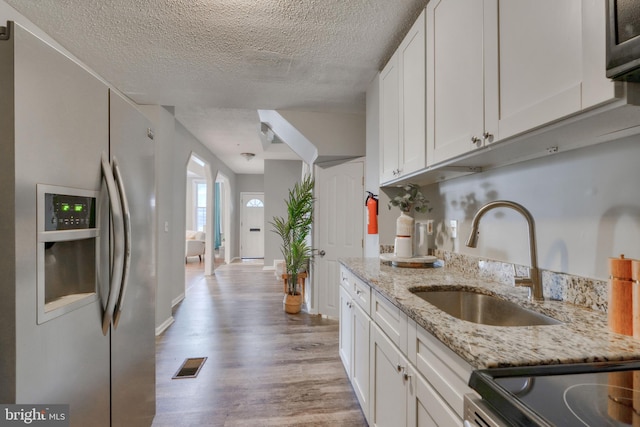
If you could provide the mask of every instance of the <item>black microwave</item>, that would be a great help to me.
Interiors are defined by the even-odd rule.
[[[607,32],[606,41],[607,77],[616,80],[640,82],[640,0],[607,0]]]

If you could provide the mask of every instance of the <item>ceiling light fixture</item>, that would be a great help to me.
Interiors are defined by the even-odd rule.
[[[243,157],[248,161],[252,160],[255,156],[255,154],[253,153],[248,152],[244,152],[240,154]]]

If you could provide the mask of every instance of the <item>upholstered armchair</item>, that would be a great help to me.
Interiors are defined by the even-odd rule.
[[[205,246],[206,234],[203,232],[199,232],[190,230],[186,230],[186,241],[185,264],[188,257],[193,257],[198,256],[199,260],[202,261],[202,257],[205,252]]]

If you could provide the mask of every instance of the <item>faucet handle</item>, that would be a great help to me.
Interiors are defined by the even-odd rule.
[[[532,299],[532,292],[534,284],[532,278],[528,277],[514,276],[514,283],[516,287],[526,287],[528,290],[528,299]]]
[[[514,278],[514,285],[518,287],[525,287],[529,288],[529,296],[530,298],[533,286],[533,280],[530,274],[531,270],[529,269],[527,276],[522,275],[518,275],[519,268],[517,268],[516,264],[513,264]],[[522,268],[524,267],[519,267]]]

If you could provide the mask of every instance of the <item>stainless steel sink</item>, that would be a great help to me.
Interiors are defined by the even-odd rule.
[[[557,320],[542,314],[522,307],[512,302],[493,296],[465,290],[435,290],[429,291],[417,290],[411,292],[450,315],[459,319],[485,325],[500,326],[518,326],[553,325],[563,323]]]

